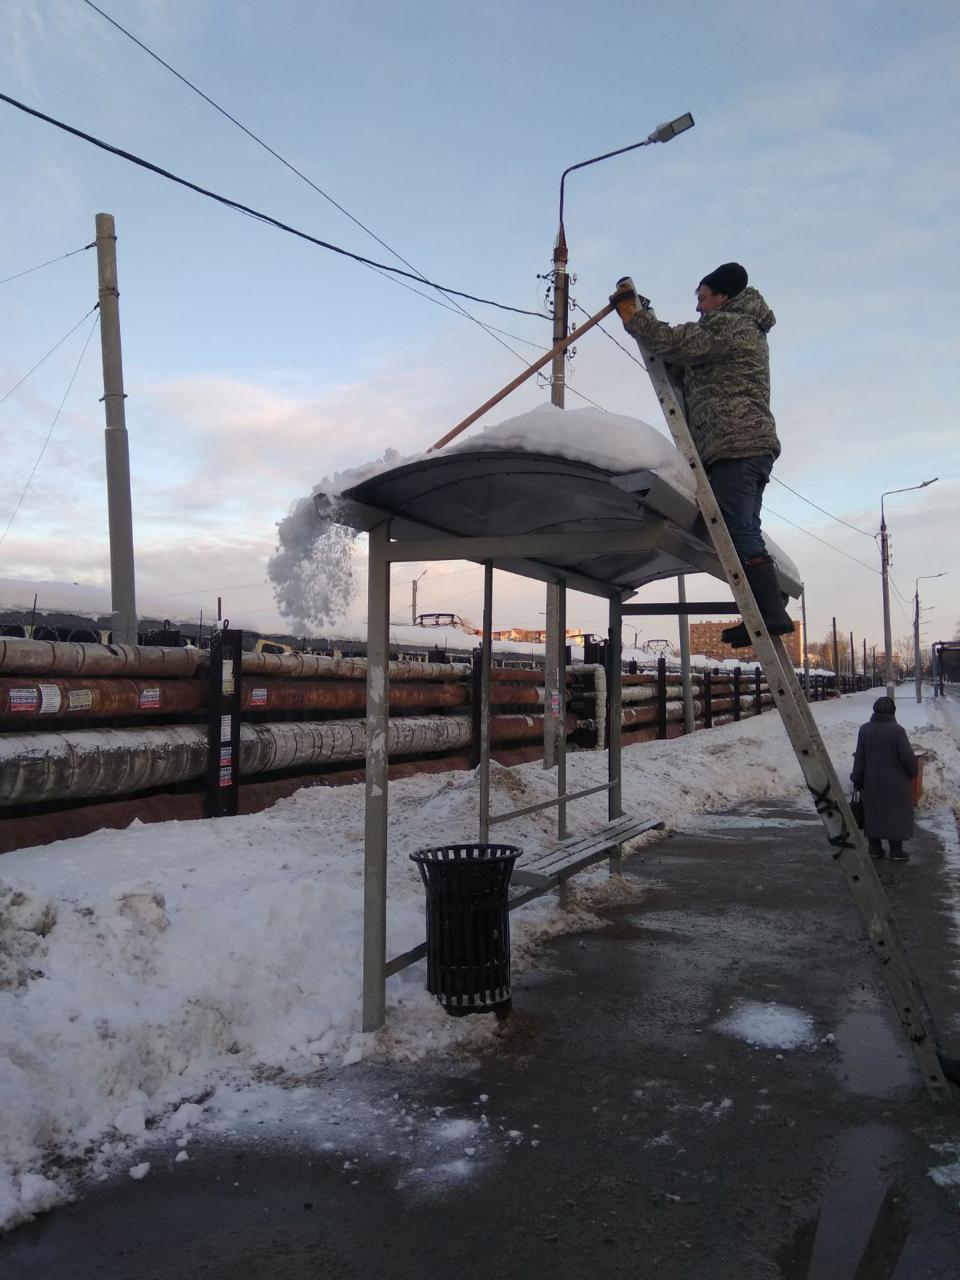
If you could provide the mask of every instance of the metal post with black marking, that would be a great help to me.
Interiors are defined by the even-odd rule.
[[[239,807],[241,674],[242,660],[242,631],[238,629],[215,629],[211,637],[209,668],[209,694],[208,751],[204,817],[236,816]]]
[[[865,839],[856,822],[781,638],[769,635],[724,521],[676,393],[662,359],[637,342],[675,444],[688,465],[696,486],[696,501],[728,581],[821,820],[864,925],[931,1099],[938,1101],[954,1101],[942,1067],[932,1020],[897,934],[891,910],[867,850]]]

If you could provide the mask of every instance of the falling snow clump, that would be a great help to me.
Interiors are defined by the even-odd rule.
[[[350,604],[354,593],[353,556],[354,530],[318,514],[311,496],[299,500],[288,516],[278,523],[278,546],[268,566],[268,574],[273,586],[277,606],[282,615],[305,628],[311,624],[321,626],[343,616]]]

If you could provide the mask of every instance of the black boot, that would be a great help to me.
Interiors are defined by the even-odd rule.
[[[774,562],[768,557],[763,557],[744,564],[744,571],[769,634],[774,637],[794,632],[794,625],[786,611]],[[735,648],[743,648],[753,643],[746,624],[742,623],[735,627],[724,630],[721,637],[724,642]]]
[[[876,859],[880,859],[884,857],[884,851],[881,839],[869,838],[868,844],[868,848],[870,856]]]

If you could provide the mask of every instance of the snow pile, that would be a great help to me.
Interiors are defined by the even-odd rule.
[[[461,437],[447,452],[482,450],[515,450],[561,457],[591,464],[617,474],[646,470],[655,472],[681,493],[692,499],[695,491],[689,468],[671,440],[660,431],[642,420],[589,408],[566,410],[550,405],[543,405],[532,411],[486,428],[478,435]]]
[[[492,1019],[449,1019],[424,991],[422,967],[406,970],[388,983],[388,1026],[375,1036],[360,1033],[363,851],[363,786],[306,789],[260,814],[219,820],[130,827],[4,855],[0,862],[0,1094],[0,1226],[15,1223],[69,1195],[74,1168],[148,1164],[150,1142],[184,1140],[199,1124],[207,1128],[244,1109],[265,1070],[290,1085],[318,1071],[342,1071],[370,1054],[408,1060],[450,1049],[489,1045]],[[764,797],[806,797],[806,789],[777,715],[766,715],[713,731],[629,748],[624,752],[623,797],[625,811],[675,824],[685,817]],[[395,955],[423,940],[423,889],[409,853],[422,846],[475,838],[479,783],[475,773],[414,776],[391,785],[388,879],[388,955]],[[960,794],[958,730],[940,703],[919,708],[910,700],[899,705],[912,742],[931,751],[924,779],[928,800],[942,804]],[[563,913],[546,897],[512,915],[515,966],[522,971],[543,937],[587,922],[588,914]],[[842,778],[848,771],[858,724],[868,717],[873,693],[814,705]],[[536,763],[514,769],[493,769],[491,788],[494,813],[551,798],[556,779]],[[551,843],[553,814],[544,811],[512,821],[503,836],[532,852]],[[584,751],[567,757],[570,791],[606,783],[605,755]],[[574,834],[605,822],[606,793],[600,790],[569,808]],[[756,1038],[770,1012],[763,1006],[743,1023]],[[473,1147],[476,1137],[465,1128],[447,1131],[451,1140]],[[624,892],[600,873],[598,895]]]
[[[728,1015],[716,1024],[716,1029],[756,1047],[783,1049],[794,1049],[813,1043],[813,1018],[805,1012],[773,1002],[763,1003],[741,1000]]]

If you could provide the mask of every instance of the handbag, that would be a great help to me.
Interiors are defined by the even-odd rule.
[[[852,793],[850,800],[850,806],[853,817],[861,831],[864,827],[865,818],[863,796],[861,791],[855,788]]]

